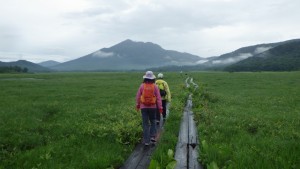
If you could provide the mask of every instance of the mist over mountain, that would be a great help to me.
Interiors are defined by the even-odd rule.
[[[292,40],[294,41],[290,41],[283,43],[282,43],[273,48],[261,53],[238,62],[229,66],[224,69],[227,71],[291,71],[300,70],[300,40]]]
[[[232,52],[217,56],[206,58],[208,61],[204,62],[200,64],[187,66],[166,66],[157,68],[153,68],[150,70],[159,71],[199,71],[203,70],[234,71],[259,71],[263,70],[268,71],[283,71],[300,70],[299,62],[300,48],[299,44],[300,38],[281,42],[263,44],[259,44],[240,48]]]
[[[18,66],[29,69],[29,72],[47,72],[55,70],[56,71],[119,71],[142,70],[150,69],[154,71],[199,71],[203,70],[236,71],[285,71],[300,70],[300,38],[286,41],[273,43],[259,44],[240,48],[232,52],[217,56],[206,58],[202,58],[198,56],[187,53],[178,52],[173,50],[166,50],[156,44],[149,42],[137,42],[130,40],[126,40],[108,48],[103,48],[92,53],[76,59],[67,62],[61,63],[54,61],[47,61],[36,64],[23,60],[15,62],[0,62],[0,67],[14,66]]]
[[[156,44],[149,42],[135,42],[131,40],[126,40],[109,48],[103,48],[99,50],[85,56],[66,62],[57,65],[50,68],[61,71],[82,71],[105,70],[141,70],[152,67],[158,67],[170,65],[192,65],[204,59],[198,56],[187,53],[183,53],[171,50],[166,50]]]
[[[232,52],[221,55],[220,56],[210,60],[209,61],[204,63],[207,66],[217,67],[222,66],[220,67],[225,67],[232,64],[236,63],[240,61],[251,57],[269,50],[277,46],[288,43],[296,41],[298,41],[298,39],[294,39],[296,40],[291,40],[280,42],[275,43],[259,44],[251,46],[243,47],[236,50]]]

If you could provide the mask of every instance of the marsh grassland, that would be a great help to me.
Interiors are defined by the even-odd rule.
[[[143,72],[132,72],[130,73],[60,73],[38,74],[0,74],[0,168],[97,168],[120,167],[130,154],[132,150],[141,138],[141,118],[139,113],[135,111],[135,95],[138,87],[142,81]],[[188,92],[193,94],[193,110],[197,123],[200,142],[200,158],[205,167],[234,168],[274,168],[287,169],[300,167],[300,72],[267,72],[245,73],[205,72],[190,72],[181,74],[176,72],[166,72],[165,76],[172,93],[172,100],[170,112],[162,137],[153,158],[161,168],[165,168],[172,159],[168,159],[168,149],[175,149],[181,116]],[[195,83],[199,84],[199,90],[185,89],[184,81],[188,76],[193,77]]]
[[[300,81],[300,72],[260,72],[256,73],[193,73],[194,79],[203,84],[203,91],[197,94],[199,100],[194,101],[195,106],[193,111],[197,114],[198,126],[198,130],[201,141],[201,158],[203,163],[210,167],[218,165],[221,168],[269,168],[288,169],[300,167]]]

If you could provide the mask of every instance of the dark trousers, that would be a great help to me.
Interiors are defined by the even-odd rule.
[[[166,100],[162,100],[163,114],[162,112],[163,118],[164,120],[166,117]],[[161,116],[159,112],[160,111],[157,111],[156,118],[156,120],[160,121]]]
[[[150,138],[152,137],[156,137],[156,131],[157,133],[155,120],[156,118],[156,109],[154,108],[144,108],[142,109],[141,110],[142,116],[143,134],[144,143],[150,143]]]

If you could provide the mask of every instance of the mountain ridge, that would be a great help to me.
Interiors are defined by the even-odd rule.
[[[47,68],[37,64],[24,60],[17,60],[19,61],[9,62],[1,62],[0,60],[0,67],[1,67],[18,66],[22,68],[27,68],[28,70],[28,72],[52,72],[53,70],[49,68]]]
[[[102,48],[96,51],[73,60],[61,63],[54,61],[47,61],[36,64],[26,61],[8,62],[9,63],[0,62],[0,66],[17,66],[29,68],[30,72],[68,71],[124,71],[153,69],[154,70],[172,71],[193,70],[197,71],[201,70],[238,71],[259,71],[263,70],[282,71],[300,70],[300,63],[299,59],[300,47],[300,39],[295,39],[279,42],[258,44],[250,46],[242,47],[234,51],[217,56],[206,58],[199,57],[199,56],[183,52],[179,52],[174,50],[166,50],[157,44],[150,42],[138,42],[127,39],[108,48]]]
[[[223,54],[219,56],[204,63],[204,64],[212,66],[215,65],[224,67],[225,66],[236,63],[240,61],[256,55],[263,52],[273,48],[280,45],[296,41],[299,41],[299,39],[290,39],[292,40],[280,41],[282,42],[266,43],[259,44],[243,47],[228,53]]]
[[[128,39],[108,48],[103,48],[94,52],[79,58],[51,67],[56,70],[63,71],[72,71],[77,70],[82,71],[105,70],[142,70],[146,68],[163,66],[170,65],[185,65],[194,64],[198,61],[203,59],[201,57],[187,53],[184,53],[171,50],[166,50],[158,45],[151,42],[136,42]]]
[[[53,60],[47,60],[49,61],[44,61],[36,64],[43,66],[44,67],[51,67],[59,64],[61,63]]]
[[[250,58],[245,59],[229,66],[224,69],[224,70],[229,71],[293,71],[300,70],[300,38],[299,40],[295,40],[280,44],[273,48],[264,52],[258,54]]]

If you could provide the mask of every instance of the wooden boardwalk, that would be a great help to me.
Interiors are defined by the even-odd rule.
[[[202,169],[203,167],[199,164],[198,159],[199,145],[196,127],[193,117],[193,112],[191,111],[192,105],[192,98],[190,94],[187,103],[183,113],[178,139],[177,145],[176,147],[175,158],[177,162],[176,169]],[[146,147],[141,143],[136,146],[133,152],[120,169],[148,169],[151,159],[151,154],[155,151],[156,145],[151,145]],[[157,138],[158,142],[163,129],[162,126],[157,126],[158,134]]]
[[[196,125],[194,121],[194,118],[192,110],[192,95],[189,95],[186,106],[184,110],[180,128],[176,150],[175,155],[175,159],[177,162],[176,169],[201,169],[203,168],[198,161],[199,144]],[[148,169],[151,159],[151,154],[155,151],[156,145],[151,145],[146,148],[142,143],[138,144],[133,152],[120,169]],[[157,126],[157,130],[158,134],[157,139],[158,142],[163,129],[162,126]],[[192,77],[189,83],[192,83],[195,91],[198,87],[198,85],[194,83]],[[189,78],[185,79],[186,87],[189,88],[190,86],[188,82]],[[164,123],[161,120],[160,124]]]
[[[151,159],[151,155],[155,148],[155,146],[153,145],[148,146],[148,148],[145,148],[145,147],[142,143],[138,145],[128,159],[125,163],[124,166],[121,167],[121,169],[144,169],[148,168]]]
[[[151,156],[154,151],[156,147],[157,146],[154,144],[150,144],[149,146],[145,146],[143,145],[145,144],[142,143],[138,144],[132,153],[129,157],[125,162],[124,165],[119,169],[147,169],[150,164],[151,158]],[[157,126],[157,141],[156,145],[159,142],[160,135],[162,131],[163,130],[161,125],[159,126]],[[159,123],[162,124],[162,121]]]
[[[187,103],[183,113],[178,139],[177,146],[176,145],[175,159],[177,162],[176,168],[174,169],[201,169],[203,168],[198,161],[199,143],[198,141],[197,130],[193,117],[193,112],[191,111],[192,107],[192,96],[190,95],[187,101]]]

